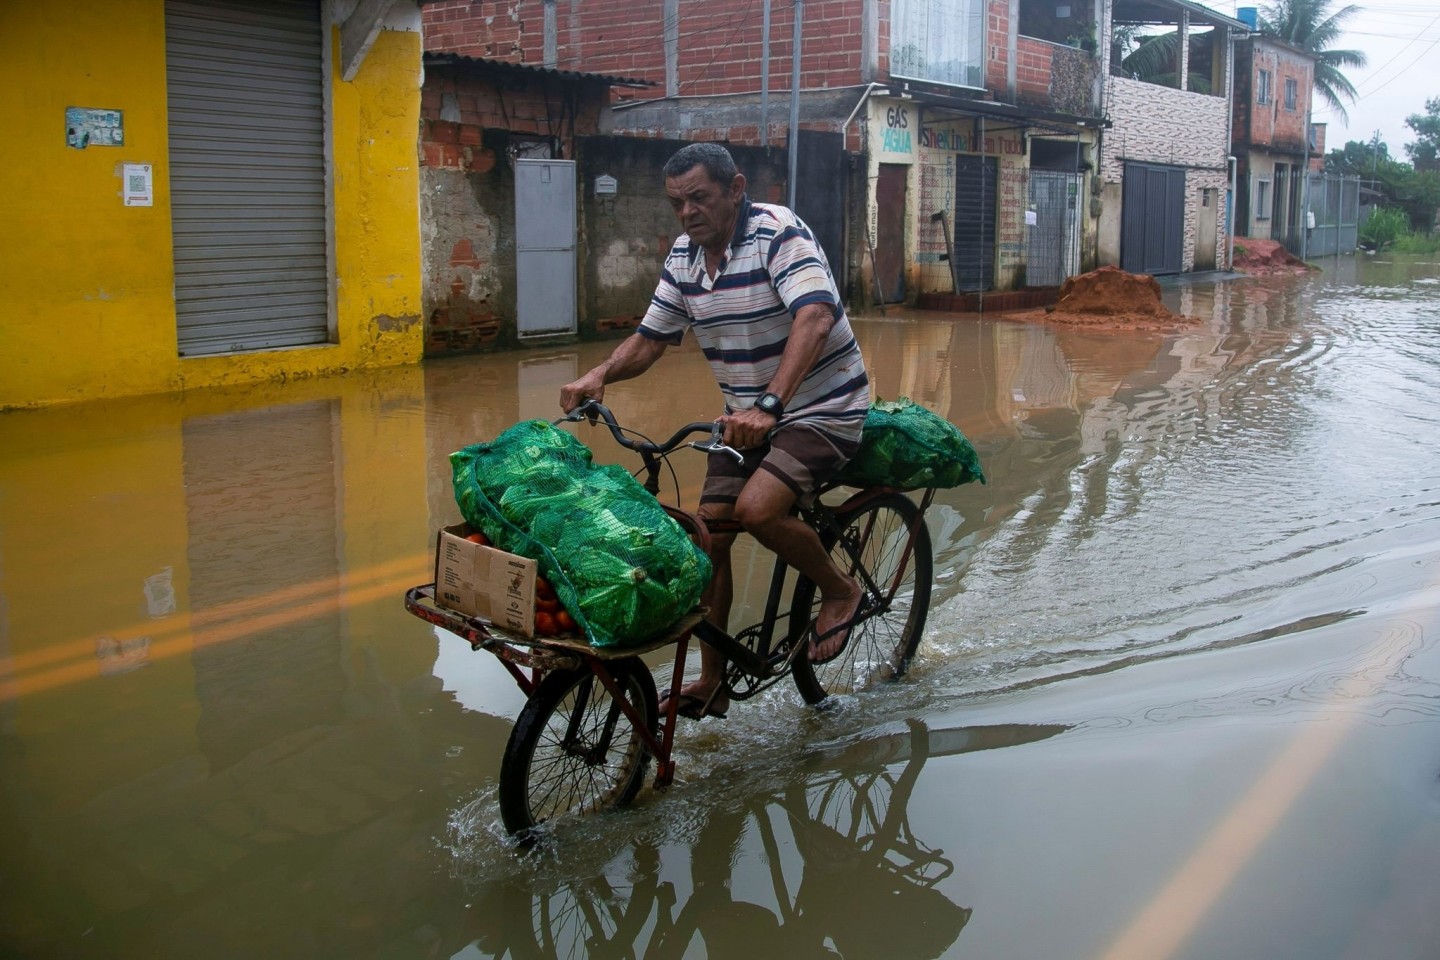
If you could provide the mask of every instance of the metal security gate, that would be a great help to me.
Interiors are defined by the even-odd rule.
[[[321,343],[329,339],[330,296],[325,175],[325,128],[320,3],[289,0],[165,0],[170,177],[178,344],[181,357]]]
[[[956,188],[953,225],[954,262],[952,268],[957,291],[982,291],[993,289],[996,241],[998,162],[996,158],[961,154],[956,156]]]
[[[1157,274],[1172,274],[1181,272],[1183,265],[1183,239],[1185,172],[1184,168],[1126,162],[1122,192],[1121,268],[1132,273]]]
[[[1058,286],[1068,277],[1079,272],[1079,255],[1077,203],[1081,179],[1080,174],[1032,169],[1029,175],[1029,210],[1035,213],[1035,222],[1028,226],[1026,281],[1027,286]]]
[[[576,329],[576,252],[577,242],[575,161],[520,159],[515,161],[517,305],[517,329],[519,337],[573,333]]]
[[[1307,224],[1314,223],[1305,233],[1305,245],[1300,255],[1306,258],[1330,255],[1353,253],[1358,244],[1360,178],[1321,174],[1311,174],[1308,181],[1305,218]]]

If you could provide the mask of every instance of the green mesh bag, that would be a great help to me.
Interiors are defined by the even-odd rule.
[[[594,466],[590,450],[572,435],[541,419],[518,423],[491,442],[468,447],[451,454],[454,492],[463,518],[499,548],[537,561],[540,573],[554,584],[559,597],[594,646],[607,647],[638,643],[668,628],[694,607],[711,575],[711,562],[653,496],[620,466]]]
[[[838,482],[853,486],[891,486],[905,488],[951,488],[977,480],[986,482],[976,451],[968,439],[951,422],[904,397],[890,403],[877,398],[867,413],[860,449],[837,477]]]

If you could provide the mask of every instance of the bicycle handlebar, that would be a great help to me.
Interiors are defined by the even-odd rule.
[[[577,422],[588,420],[593,423],[598,419],[606,425],[617,443],[626,448],[640,453],[664,457],[682,444],[686,438],[696,433],[710,433],[710,440],[702,442],[690,442],[687,446],[709,453],[722,453],[732,456],[740,463],[744,463],[744,454],[723,443],[723,426],[718,422],[693,422],[679,429],[669,440],[658,444],[652,441],[629,439],[609,408],[596,400],[588,398],[557,422]]]

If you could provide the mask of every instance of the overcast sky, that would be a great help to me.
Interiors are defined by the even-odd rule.
[[[1327,123],[1327,150],[1343,146],[1347,140],[1369,140],[1377,130],[1394,158],[1408,160],[1402,146],[1415,138],[1404,122],[1408,115],[1425,112],[1425,98],[1440,98],[1440,4],[1434,0],[1356,0],[1360,11],[1346,22],[1347,30],[1336,48],[1361,50],[1368,56],[1368,67],[1344,71],[1357,90],[1358,98],[1354,104],[1346,103],[1348,122],[1317,101],[1312,120]],[[1238,7],[1255,6],[1263,10],[1266,4],[1217,0],[1208,5],[1233,17]],[[1338,10],[1347,4],[1341,0],[1335,0],[1329,9]]]

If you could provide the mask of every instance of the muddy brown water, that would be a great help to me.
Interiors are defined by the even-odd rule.
[[[814,711],[783,687],[682,732],[676,785],[623,811],[564,825],[535,854],[518,856],[499,830],[494,777],[521,696],[497,663],[403,612],[402,590],[425,579],[434,528],[456,518],[444,455],[526,418],[553,415],[557,387],[604,355],[606,344],[527,351],[284,386],[118,401],[0,417],[0,954],[27,957],[558,957],[1415,958],[1440,956],[1440,371],[1440,266],[1396,260],[1338,260],[1320,277],[1169,284],[1166,305],[1204,322],[1179,334],[1099,334],[987,319],[897,314],[856,323],[878,395],[912,397],[950,416],[980,447],[991,482],[943,493],[930,516],[939,582],[921,656],[907,681]],[[610,389],[621,418],[652,435],[715,413],[716,394],[700,357],[682,349],[643,380]],[[764,555],[741,553],[740,605],[755,610]],[[676,462],[682,496],[694,498],[702,457]],[[627,462],[607,439],[586,432],[601,459]]]

